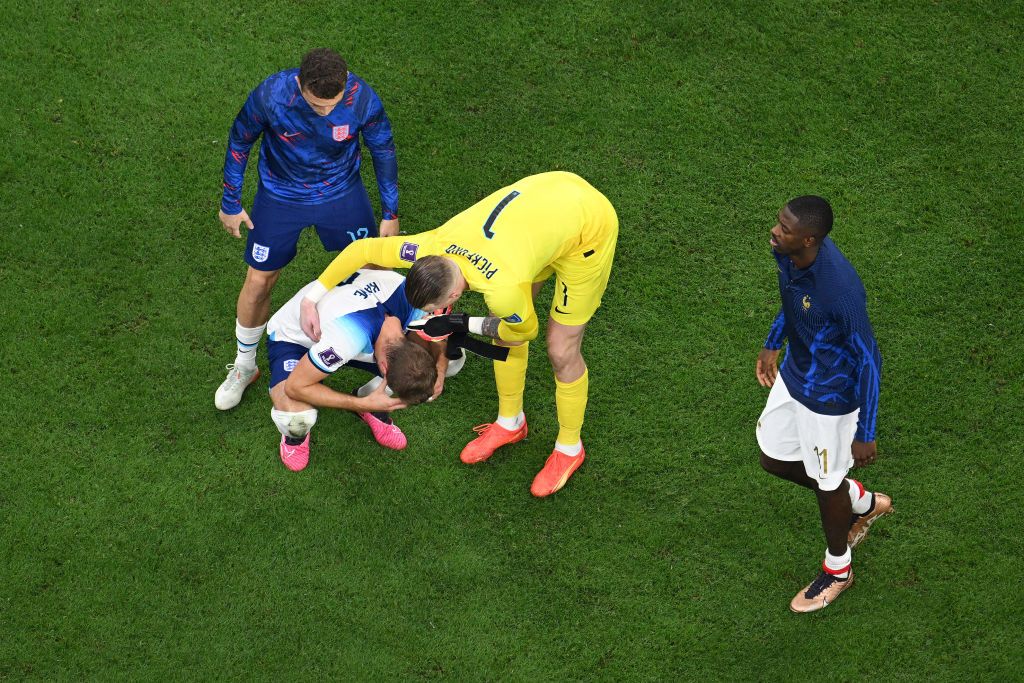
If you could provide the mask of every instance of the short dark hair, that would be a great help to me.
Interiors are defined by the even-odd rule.
[[[441,256],[432,255],[422,257],[415,262],[408,273],[406,281],[406,296],[409,302],[414,307],[425,311],[428,305],[442,303],[454,285],[454,274],[448,259]]]
[[[329,48],[317,48],[309,51],[303,56],[299,71],[299,80],[301,87],[319,98],[331,99],[337,96],[344,88],[347,80],[348,68],[344,59],[337,53]]]
[[[820,196],[806,195],[791,199],[786,205],[797,219],[799,227],[812,233],[820,239],[828,235],[833,226],[833,212],[829,202]]]
[[[397,397],[410,406],[424,402],[432,396],[437,378],[437,370],[434,358],[425,348],[408,339],[404,339],[399,343],[395,344],[388,349],[387,355],[388,367],[386,375],[387,384]]]

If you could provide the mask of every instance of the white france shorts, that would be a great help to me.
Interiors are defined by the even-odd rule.
[[[772,459],[791,462],[802,461],[807,475],[818,483],[819,490],[834,491],[845,478],[853,464],[852,445],[856,433],[859,408],[844,415],[825,415],[814,412],[792,397],[779,373],[771,390],[764,409],[757,422],[756,437],[762,452]]]

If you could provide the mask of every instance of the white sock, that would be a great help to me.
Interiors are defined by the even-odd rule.
[[[520,411],[517,416],[511,417],[498,416],[496,423],[503,428],[510,431],[515,431],[521,427],[525,420],[525,415],[523,411]]]
[[[251,369],[256,367],[256,353],[258,346],[266,327],[266,323],[256,327],[251,328],[243,327],[236,318],[236,333],[237,353],[235,363],[236,367]]]
[[[378,376],[373,378],[357,390],[356,395],[361,398],[369,395],[374,391],[384,382],[384,378]],[[388,387],[386,387],[386,392],[389,397],[394,396],[394,392]]]
[[[282,411],[272,408],[271,414],[272,419],[282,435],[286,437],[301,438],[308,434],[317,421],[318,411],[314,408],[303,411],[294,412]]]
[[[864,514],[870,509],[873,497],[872,493],[866,490],[860,482],[854,479],[847,479],[848,485],[848,490],[851,501],[852,510],[854,514]]]
[[[582,451],[582,442],[580,441],[574,445],[570,446],[560,443],[556,441],[554,449],[568,456],[578,456]]]
[[[377,389],[378,387],[384,380],[383,378],[378,376],[373,378],[358,389],[356,395],[361,398],[367,396]]]
[[[845,552],[842,556],[833,556],[826,548],[825,558],[823,567],[827,573],[831,574],[839,579],[848,579],[852,562],[852,552],[848,545]]]

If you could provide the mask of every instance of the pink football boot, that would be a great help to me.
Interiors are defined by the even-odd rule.
[[[309,444],[310,440],[310,436],[308,433],[301,444],[294,446],[287,444],[284,436],[281,437],[279,452],[281,461],[290,470],[294,472],[298,472],[304,469],[308,465],[310,454]]]
[[[377,443],[383,447],[395,450],[403,450],[407,445],[407,438],[398,426],[391,421],[386,422],[380,419],[371,413],[360,412],[356,414],[369,426]]]

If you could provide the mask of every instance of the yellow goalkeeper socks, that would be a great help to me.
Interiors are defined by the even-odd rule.
[[[557,413],[560,430],[556,439],[558,443],[570,445],[579,443],[588,396],[589,384],[589,372],[586,368],[583,374],[579,379],[569,383],[565,383],[555,380],[556,388],[555,394]]]
[[[528,342],[518,346],[510,347],[510,351],[506,362],[493,362],[495,379],[499,401],[498,417],[515,418],[523,411],[523,398],[528,360]]]

